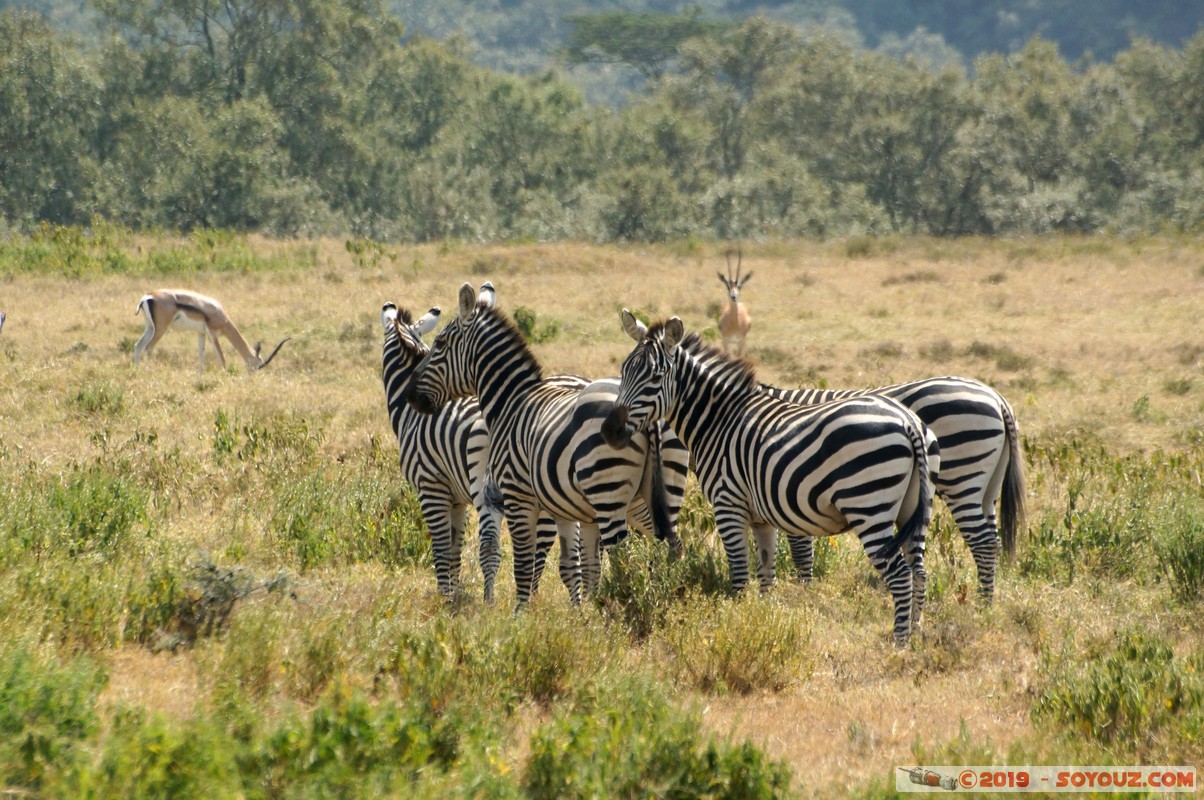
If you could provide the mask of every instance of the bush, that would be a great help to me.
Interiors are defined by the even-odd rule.
[[[673,560],[667,545],[642,537],[629,537],[625,544],[609,552],[609,566],[591,599],[608,618],[618,623],[636,640],[645,639],[664,624],[669,611],[692,594],[714,595],[731,593],[725,557],[708,549],[696,540],[688,542],[682,558]]]
[[[806,677],[814,667],[810,650],[811,622],[799,613],[787,609],[769,598],[747,594],[737,598],[693,597],[671,610],[659,639],[667,647],[671,667],[684,681],[705,692],[726,690],[741,693],[782,689]]]
[[[1158,562],[1167,578],[1173,595],[1183,603],[1199,602],[1204,596],[1204,508],[1199,503],[1187,508],[1178,505],[1168,513],[1169,522],[1154,539],[1154,549]]]
[[[1075,656],[1045,668],[1050,679],[1039,693],[1032,712],[1035,719],[1047,719],[1103,743],[1132,743],[1139,748],[1164,727],[1187,720],[1199,731],[1204,723],[1204,658],[1177,658],[1170,645],[1160,637],[1137,630],[1121,633],[1113,652],[1084,663]]]
[[[87,659],[81,657],[64,665],[53,659],[43,659],[22,648],[4,646],[0,651],[0,785],[38,791],[47,775],[67,768],[77,756],[80,745],[97,733],[98,723],[95,707],[97,697],[107,681],[106,673]]]
[[[673,709],[660,686],[631,681],[617,687],[600,689],[576,706],[562,710],[532,736],[530,757],[523,779],[523,789],[532,800],[601,797],[624,798],[651,797],[780,798],[790,796],[790,772],[782,762],[771,761],[751,743],[728,746],[703,736],[698,715]]]

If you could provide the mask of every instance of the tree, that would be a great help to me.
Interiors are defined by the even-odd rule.
[[[92,189],[96,167],[91,147],[95,131],[99,86],[90,76],[80,54],[60,39],[40,16],[10,9],[0,12],[0,215],[7,219],[21,222],[47,221],[63,224],[86,222],[92,211]]]
[[[573,26],[566,45],[559,52],[569,66],[585,64],[624,64],[632,67],[646,80],[658,79],[678,55],[683,43],[693,38],[712,38],[727,27],[726,23],[701,19],[701,10],[695,9],[684,15],[676,15],[652,12],[635,13],[623,11],[569,16],[568,20]]]

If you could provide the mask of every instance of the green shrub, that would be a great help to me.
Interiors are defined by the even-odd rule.
[[[1154,552],[1163,572],[1167,578],[1173,595],[1180,601],[1186,603],[1199,603],[1204,596],[1204,508],[1199,502],[1188,506],[1178,505],[1166,513],[1167,521],[1158,535],[1154,537]]]
[[[591,599],[607,617],[623,626],[630,636],[638,640],[645,639],[663,625],[669,610],[693,594],[730,594],[730,581],[727,574],[726,558],[720,553],[708,549],[694,538],[686,544],[683,557],[673,560],[667,545],[642,537],[633,536],[622,546],[609,552],[609,566]]]
[[[121,411],[124,405],[124,390],[107,382],[101,383],[85,383],[71,400],[72,405],[85,414],[100,416],[105,415],[114,415]]]
[[[790,772],[783,763],[770,760],[752,744],[725,745],[703,735],[698,715],[677,710],[668,702],[660,685],[633,681],[599,690],[560,712],[531,737],[531,755],[522,778],[525,793],[531,800],[604,797],[615,798],[674,797],[743,798],[781,798],[790,796]]]
[[[1168,643],[1160,637],[1137,629],[1121,633],[1113,651],[1083,663],[1080,656],[1068,656],[1045,668],[1049,678],[1035,701],[1032,712],[1035,719],[1053,721],[1066,729],[1103,743],[1120,742],[1140,747],[1166,726],[1186,720],[1198,731],[1204,728],[1204,658],[1178,658]]]
[[[534,311],[523,306],[518,306],[513,313],[513,320],[526,341],[532,344],[540,344],[549,342],[555,339],[560,331],[559,321],[554,320],[540,324]]]
[[[687,683],[705,692],[718,691],[750,692],[782,689],[805,678],[815,666],[809,646],[812,626],[809,618],[766,597],[746,594],[738,598],[694,597],[672,609],[658,638],[668,650],[671,668]]]
[[[340,684],[328,690],[308,717],[297,716],[281,725],[265,742],[258,766],[269,794],[291,796],[302,792],[308,796],[403,796],[408,786],[429,770],[446,771],[454,765],[460,750],[462,730],[456,718],[434,715],[390,702],[370,703],[363,695]]]
[[[88,659],[81,657],[67,663],[38,657],[23,648],[0,645],[0,784],[36,792],[48,776],[69,766],[80,754],[80,746],[97,734],[99,723],[95,710],[96,698],[107,682],[106,674]]]
[[[120,797],[154,797],[205,800],[209,798],[246,796],[248,787],[256,785],[239,768],[238,743],[210,719],[201,718],[178,724],[160,715],[150,715],[144,709],[122,708],[114,715],[112,730],[106,735],[102,758],[97,766],[84,765],[61,786],[66,795],[79,796],[94,792],[97,796]]]

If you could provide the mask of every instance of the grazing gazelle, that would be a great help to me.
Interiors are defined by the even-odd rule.
[[[717,273],[720,280],[727,289],[729,300],[721,314],[718,325],[724,350],[737,356],[742,356],[746,337],[751,325],[750,319],[746,306],[738,301],[740,290],[751,277],[751,270],[741,277],[740,273],[742,258],[742,254],[738,254],[735,276],[732,275],[730,250],[727,255],[728,275]]]
[[[206,338],[211,341],[222,369],[227,368],[217,336],[224,335],[243,357],[250,372],[267,366],[288,339],[281,340],[266,359],[260,356],[261,343],[252,351],[217,299],[187,290],[161,289],[147,294],[140,299],[137,309],[145,317],[146,331],[135,346],[134,363],[138,363],[144,354],[148,354],[172,325],[197,332],[199,369],[203,371]]]

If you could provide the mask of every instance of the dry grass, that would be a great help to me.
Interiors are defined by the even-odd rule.
[[[221,409],[243,416],[297,413],[324,423],[323,453],[334,461],[362,451],[373,441],[392,448],[379,379],[379,306],[388,299],[416,311],[440,304],[449,319],[460,282],[493,281],[506,310],[522,305],[560,326],[556,338],[536,348],[548,371],[614,376],[630,346],[617,321],[624,306],[656,318],[679,314],[691,330],[713,329],[723,246],[605,247],[580,244],[394,247],[378,266],[357,266],[340,241],[299,244],[316,252],[316,268],[270,275],[204,275],[186,287],[218,296],[249,341],[294,337],[269,370],[248,377],[229,347],[230,375],[210,366],[198,376],[192,337],[175,331],[163,339],[153,361],[135,370],[129,352],[143,328],[134,306],[144,291],[184,281],[107,277],[83,280],[15,275],[0,285],[0,306],[9,314],[0,343],[0,448],[47,467],[65,469],[141,432],[155,432],[162,450],[209,451],[215,414]],[[744,245],[744,264],[757,274],[741,296],[754,318],[747,351],[763,380],[788,386],[819,380],[834,388],[875,385],[938,374],[968,375],[989,382],[1011,400],[1026,435],[1087,432],[1121,453],[1176,448],[1204,437],[1204,270],[1204,242],[1050,240],[1012,242],[899,240],[878,248],[801,242]],[[945,743],[962,731],[1003,748],[1017,739],[1038,743],[1028,716],[1039,641],[1108,632],[1166,610],[1130,604],[1126,586],[1025,591],[1005,575],[999,604],[986,610],[953,599],[935,604],[918,648],[900,655],[887,644],[887,598],[866,585],[868,566],[806,590],[786,585],[774,590],[781,602],[805,606],[813,616],[811,675],[779,692],[707,696],[683,689],[683,703],[698,702],[712,731],[752,739],[790,763],[801,786],[835,792],[909,761],[913,746]],[[152,654],[128,646],[109,654],[109,698],[184,716],[193,708],[198,653]],[[176,497],[167,534],[201,551],[219,553],[257,528],[257,498],[240,496],[230,475],[214,474],[212,483]],[[313,589],[310,597],[353,615],[359,596],[396,591],[428,614],[440,613],[429,575],[363,569]],[[109,398],[110,410],[94,414],[76,399],[86,388]],[[1046,483],[1033,483],[1030,518],[1053,501]],[[1203,639],[1198,623],[1179,620],[1187,642]],[[512,591],[505,565],[499,587],[503,606]],[[541,603],[563,602],[554,578]],[[271,553],[252,547],[252,559],[271,564]],[[286,244],[256,241],[254,248],[287,248]],[[627,658],[656,659],[650,650]]]

